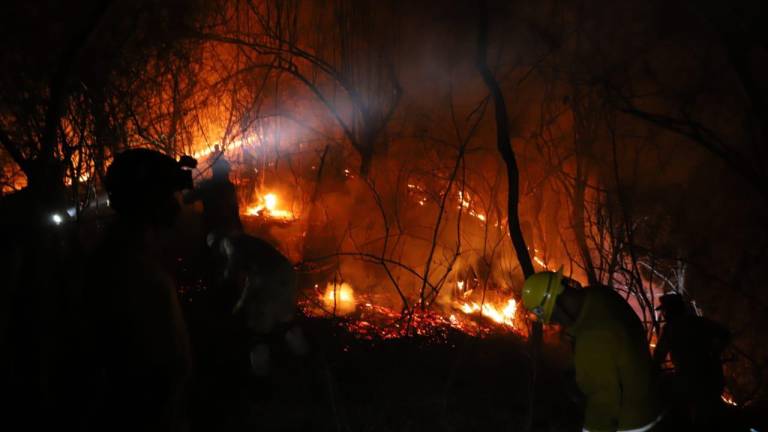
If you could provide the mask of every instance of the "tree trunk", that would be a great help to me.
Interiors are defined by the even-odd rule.
[[[518,211],[519,197],[519,172],[514,152],[511,145],[508,116],[506,105],[501,88],[487,65],[486,55],[487,47],[487,7],[483,1],[479,30],[476,65],[494,101],[497,138],[497,148],[505,163],[507,169],[508,191],[508,200],[507,204],[509,233],[523,273],[526,278],[535,272],[521,229]]]
[[[359,170],[360,174],[363,178],[368,178],[371,169],[373,158],[373,149],[370,147],[362,147],[358,149],[361,158],[361,162]]]
[[[535,271],[521,230],[518,210],[519,198],[519,172],[514,152],[511,145],[508,114],[502,91],[487,63],[487,57],[488,9],[486,1],[482,1],[479,10],[477,51],[476,56],[476,66],[494,102],[497,142],[497,148],[506,165],[508,185],[508,198],[507,205],[509,232],[517,257],[525,278],[531,276]],[[531,374],[528,413],[523,431],[530,431],[532,426],[538,358],[542,339],[542,327],[540,321],[535,321],[532,326],[529,340],[531,352]]]

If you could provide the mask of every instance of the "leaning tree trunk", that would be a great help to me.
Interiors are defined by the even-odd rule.
[[[525,279],[535,272],[521,229],[518,210],[519,198],[519,172],[514,152],[511,145],[507,108],[502,91],[487,63],[487,50],[488,16],[487,1],[482,1],[479,10],[477,51],[476,56],[476,66],[494,102],[496,127],[497,147],[500,154],[506,165],[508,185],[508,195],[507,208],[509,233]],[[529,431],[532,425],[537,367],[537,360],[542,338],[542,331],[541,322],[535,321],[532,327],[529,341],[531,350],[532,368],[528,412],[524,430]]]
[[[494,101],[497,138],[497,148],[507,168],[508,186],[508,200],[507,204],[509,232],[522,270],[526,278],[534,273],[534,268],[521,230],[518,210],[519,198],[519,172],[514,152],[511,145],[509,127],[509,123],[506,105],[501,88],[487,65],[486,55],[487,47],[487,13],[484,8],[480,21],[476,65]]]

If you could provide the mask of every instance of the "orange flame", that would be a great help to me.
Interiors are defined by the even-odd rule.
[[[260,216],[264,215],[272,218],[288,220],[295,219],[295,215],[291,211],[278,208],[278,204],[279,200],[277,195],[274,193],[268,193],[258,198],[258,204],[250,206],[246,209],[245,214],[252,216]]]
[[[484,223],[486,222],[486,217],[483,213],[478,213],[471,205],[470,198],[469,194],[459,191],[458,196],[459,206],[457,207],[460,211],[462,208],[466,210],[467,214],[479,220]]]
[[[379,338],[384,339],[399,338],[409,333],[441,341],[445,341],[448,336],[447,329],[451,328],[469,334],[480,336],[486,336],[498,331],[512,331],[518,333],[524,332],[525,327],[514,324],[517,319],[517,300],[510,298],[503,302],[487,302],[480,304],[473,302],[454,302],[455,312],[443,313],[436,311],[423,311],[415,310],[404,325],[402,313],[374,303],[370,298],[356,295],[348,283],[331,283],[327,284],[325,290],[317,292],[321,308],[313,300],[300,301],[301,308],[310,316],[325,316],[330,313],[344,316],[355,312],[355,318],[340,321],[341,325],[357,337],[370,340]],[[502,326],[505,330],[474,319],[469,318],[473,315],[481,315]],[[457,285],[467,286],[459,281]],[[315,290],[320,289],[316,283]],[[472,293],[471,288],[465,292]]]
[[[459,308],[464,314],[471,315],[479,313],[497,323],[511,327],[515,327],[514,321],[516,316],[517,308],[517,301],[514,299],[508,299],[506,303],[502,305],[487,303],[480,304],[475,302],[462,302],[458,303]]]
[[[339,284],[328,283],[322,299],[325,306],[328,310],[335,311],[336,314],[345,315],[354,311],[356,307],[356,303],[353,289],[347,282]]]

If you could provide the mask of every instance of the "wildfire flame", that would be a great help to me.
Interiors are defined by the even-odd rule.
[[[356,303],[353,289],[347,282],[339,284],[333,283],[328,283],[323,298],[323,303],[327,309],[333,311],[337,314],[343,315],[348,314],[354,311],[356,307]]]
[[[319,291],[319,285],[315,285],[320,308],[315,301],[309,298],[299,302],[301,308],[310,316],[326,316],[331,313],[346,317],[338,323],[360,339],[369,340],[399,338],[408,334],[422,336],[439,343],[446,341],[451,330],[482,337],[502,330],[523,334],[524,326],[515,326],[517,303],[516,299],[509,299],[502,303],[487,302],[483,304],[455,301],[453,304],[456,309],[451,313],[445,313],[435,310],[415,310],[403,321],[402,311],[398,311],[376,304],[374,300],[364,295],[356,295],[348,283],[327,283],[325,291]],[[473,315],[481,315],[500,325],[503,329],[472,318]],[[467,287],[463,281],[457,281],[457,286]],[[471,289],[464,291],[471,293]]]
[[[460,211],[462,208],[466,210],[467,214],[481,221],[482,222],[486,222],[486,217],[483,213],[478,213],[471,205],[469,193],[465,193],[459,190],[458,195],[459,206],[457,207]]]
[[[291,220],[295,218],[294,214],[288,210],[280,209],[278,206],[279,201],[278,196],[274,193],[267,193],[266,195],[260,196],[256,205],[250,206],[246,209],[245,214],[252,216],[262,216],[262,215],[278,219]]]
[[[485,303],[481,304],[474,302],[462,302],[458,304],[460,310],[467,315],[480,314],[498,323],[511,327],[515,327],[514,320],[516,316],[517,306],[517,301],[514,299],[508,299],[504,305],[498,305],[491,303]]]
[[[85,172],[87,173],[81,173],[78,177],[78,182],[81,183],[85,183],[89,181],[91,176],[90,177],[90,173]],[[73,178],[71,176],[67,176],[64,178],[64,182],[65,186],[72,186],[73,182]]]
[[[540,257],[538,256],[540,252],[538,249],[534,249],[533,257],[533,261],[545,269],[549,270],[549,268],[546,261]]]

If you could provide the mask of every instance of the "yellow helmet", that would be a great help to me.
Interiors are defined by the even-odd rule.
[[[563,277],[561,269],[556,272],[546,271],[537,273],[531,276],[525,281],[522,293],[523,304],[526,309],[536,314],[537,318],[545,324],[550,322],[557,298],[563,291],[565,287],[561,284]]]

